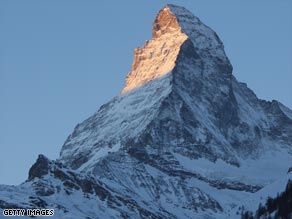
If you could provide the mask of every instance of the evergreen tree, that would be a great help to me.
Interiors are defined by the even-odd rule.
[[[260,203],[255,215],[255,218],[252,213],[253,212],[245,211],[243,207],[242,209],[241,218],[244,219],[270,219],[274,218],[271,216],[274,212],[275,214],[274,219],[292,219],[292,180],[289,180],[286,186],[286,187],[285,191],[280,194],[277,194],[276,198],[274,198],[268,197],[266,202],[264,206]]]

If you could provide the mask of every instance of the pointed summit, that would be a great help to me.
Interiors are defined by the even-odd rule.
[[[200,20],[196,17],[189,11],[185,8],[183,7],[170,4],[167,4],[164,8],[160,10],[155,19],[153,25],[152,38],[156,38],[166,33],[175,33],[173,32],[179,31],[184,33],[189,36],[189,31],[187,30],[187,26],[184,24],[189,23],[188,25],[194,26],[196,23],[200,23]]]
[[[154,79],[159,78],[168,73],[175,67],[177,58],[181,49],[182,44],[189,39],[190,41],[189,46],[194,47],[194,53],[189,55],[199,56],[202,60],[209,56],[216,57],[215,62],[221,61],[230,64],[225,54],[222,43],[215,32],[201,22],[201,21],[185,8],[169,4],[159,11],[153,23],[152,40],[147,41],[143,47],[134,49],[134,60],[132,66],[132,71],[128,73],[125,86],[121,93],[125,93],[143,85],[144,84]]]
[[[153,32],[152,30],[153,39],[146,42],[144,46],[140,48],[136,48],[134,51],[134,60],[132,66],[132,70],[127,76],[126,80],[126,84],[121,93],[125,93],[146,83],[156,78],[158,78],[166,74],[174,68],[177,57],[181,46],[188,36],[182,32],[176,17],[170,10],[168,6],[165,6],[158,14],[153,24]]]
[[[222,43],[214,31],[205,25],[196,17],[183,7],[167,5],[157,14],[153,24],[153,38],[145,43],[143,47],[135,49],[132,71],[128,73],[125,86],[120,95],[114,98],[108,103],[104,105],[91,117],[77,126],[62,147],[61,156],[72,168],[89,169],[97,163],[106,153],[102,155],[101,148],[105,151],[113,153],[123,148],[132,146],[138,142],[147,139],[149,145],[158,145],[162,142],[175,142],[180,135],[182,140],[187,133],[188,137],[185,143],[191,144],[209,141],[208,145],[213,144],[209,139],[198,139],[196,134],[201,132],[199,123],[209,133],[216,145],[226,146],[217,130],[226,131],[230,125],[238,125],[238,109],[232,86],[232,68],[225,54]],[[231,152],[224,148],[220,148],[221,153],[225,156]],[[174,135],[168,130],[170,126],[180,134]],[[148,130],[158,130],[149,135]],[[159,129],[155,126],[163,123]],[[217,128],[215,129],[209,130],[211,126]],[[204,107],[204,113],[200,112]],[[210,115],[205,118],[204,114]],[[172,121],[164,124],[167,120]]]
[[[171,34],[171,33],[175,34],[175,32],[182,32],[177,16],[172,11],[169,6],[170,5],[166,5],[163,9],[160,10],[155,19],[153,23],[152,38],[154,39],[159,37],[164,34]]]

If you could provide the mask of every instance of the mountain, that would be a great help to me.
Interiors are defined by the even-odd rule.
[[[261,100],[243,83],[238,82],[232,73],[232,66],[225,53],[223,44],[216,33],[185,8],[173,5],[166,5],[157,15],[153,24],[152,39],[148,41],[140,48],[135,49],[132,71],[128,73],[125,86],[121,93],[100,108],[94,115],[77,125],[62,147],[59,160],[52,161],[41,154],[30,170],[28,180],[19,186],[0,186],[0,208],[54,208],[56,218],[94,219],[99,218],[218,218],[240,218],[240,209],[255,211],[262,199],[284,190],[287,182],[292,176],[286,173],[292,162],[292,111],[276,100],[272,102]]]

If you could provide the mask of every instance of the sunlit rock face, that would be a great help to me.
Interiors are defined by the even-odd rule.
[[[121,93],[121,95],[148,82],[156,78],[158,78],[170,72],[174,67],[181,47],[185,40],[189,39],[191,40],[196,51],[202,60],[209,60],[205,67],[212,69],[214,65],[228,65],[227,73],[231,75],[232,68],[225,54],[223,45],[215,32],[205,25],[189,11],[173,5],[168,5],[161,9],[153,22],[152,39],[146,42],[144,47],[134,49],[134,60],[132,66],[132,71],[128,73],[125,86]]]
[[[176,60],[181,46],[182,44],[188,37],[182,30],[175,15],[167,5],[159,12],[153,24],[152,40],[146,41],[144,46],[140,48],[136,48],[134,51],[134,60],[132,66],[132,70],[127,76],[126,80],[126,84],[121,93],[124,93],[140,86],[154,79],[162,76],[166,74],[173,69]]]

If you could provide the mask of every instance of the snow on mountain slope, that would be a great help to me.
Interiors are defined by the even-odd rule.
[[[167,75],[142,87],[138,91],[134,90],[126,95],[115,97],[112,101],[102,106],[98,112],[81,124],[78,124],[73,133],[68,138],[61,151],[61,158],[69,162],[75,168],[80,166],[89,160],[93,159],[95,164],[100,157],[107,155],[110,152],[115,151],[120,148],[120,145],[125,144],[128,138],[134,138],[144,129],[151,120],[153,120],[158,111],[161,100],[170,92],[171,86],[169,86],[170,82],[170,75]]]
[[[18,186],[0,186],[0,208],[5,209],[11,208],[14,209],[30,209],[34,208],[43,209],[54,209],[54,216],[47,218],[69,219],[92,218],[96,219],[107,218],[163,218],[162,213],[156,211],[157,209],[150,203],[146,205],[142,203],[138,203],[131,197],[126,195],[121,196],[109,189],[106,185],[99,181],[89,174],[77,172],[69,169],[60,162],[51,161],[42,155],[40,155],[36,162],[31,168],[29,173],[29,177],[27,181]],[[39,218],[45,218],[41,216]]]
[[[257,202],[260,195],[270,188],[287,180],[287,171],[292,161],[292,126],[291,111],[279,102],[259,100],[253,92],[243,83],[238,82],[232,74],[232,67],[224,51],[223,45],[216,33],[183,7],[167,5],[158,14],[153,24],[152,39],[141,48],[136,49],[131,72],[127,75],[126,84],[121,93],[99,109],[95,114],[77,126],[64,143],[58,161],[48,161],[49,165],[44,168],[48,170],[32,177],[20,187],[1,187],[0,194],[1,200],[7,202],[12,193],[13,203],[19,203],[17,197],[24,198],[29,195],[34,197],[43,196],[35,191],[52,189],[53,193],[43,198],[51,206],[61,205],[68,210],[67,214],[58,209],[58,215],[79,214],[79,218],[97,218],[101,217],[124,218],[238,218],[236,214],[239,206],[245,205],[250,209],[249,200],[253,203]],[[85,213],[80,206],[88,202]],[[62,172],[61,176],[54,174],[56,168]],[[84,186],[92,188],[89,196]],[[34,183],[38,183],[35,189],[29,189]],[[32,202],[25,199],[23,206]],[[100,190],[107,194],[105,199]],[[81,203],[74,202],[77,197]],[[72,190],[67,194],[68,187]]]

